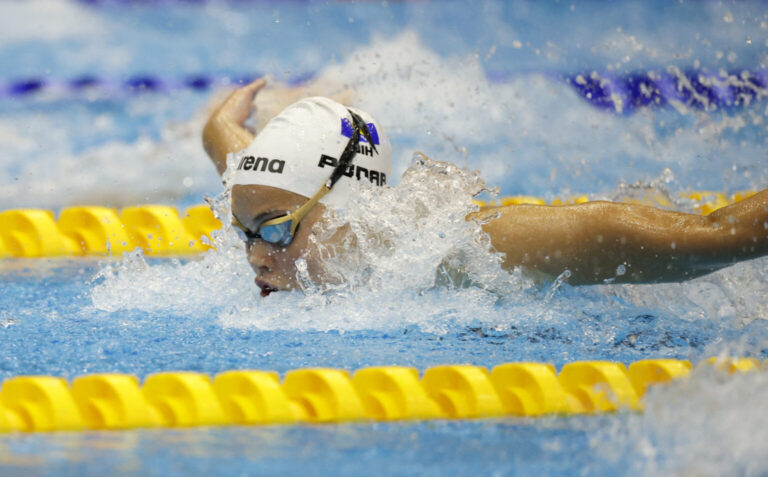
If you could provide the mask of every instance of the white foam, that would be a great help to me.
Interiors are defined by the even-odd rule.
[[[541,74],[521,75],[504,84],[490,84],[483,73],[481,61],[474,56],[444,58],[426,48],[414,32],[406,32],[395,38],[374,38],[370,45],[358,48],[343,63],[325,68],[320,78],[330,81],[342,79],[357,92],[360,106],[373,114],[392,132],[393,142],[405,143],[406,147],[395,148],[395,171],[404,171],[415,147],[434,157],[452,157],[459,153],[464,165],[480,169],[489,185],[500,185],[504,193],[520,191],[524,184],[535,184],[541,191],[550,191],[552,181],[566,179],[572,190],[586,192],[611,189],[621,180],[650,180],[669,167],[687,187],[695,187],[708,163],[713,167],[720,167],[714,153],[733,156],[733,163],[748,166],[759,153],[759,144],[729,142],[729,136],[740,132],[745,127],[739,111],[714,115],[684,108],[670,116],[666,111],[656,113],[649,109],[627,117],[616,117],[594,108],[565,84]],[[765,182],[767,171],[727,175],[719,187],[744,186],[746,175],[754,188]],[[673,135],[667,132],[670,127],[676,128]],[[665,125],[665,120],[680,126]]]
[[[448,176],[428,167],[379,195],[363,187],[357,207],[349,210],[347,218],[362,245],[357,254],[345,254],[329,265],[347,284],[322,293],[310,283],[303,293],[277,293],[259,300],[246,268],[243,253],[210,254],[199,263],[143,265],[140,258],[105,273],[105,282],[94,290],[94,303],[106,309],[131,308],[188,312],[211,310],[226,325],[264,328],[323,329],[391,328],[414,323],[429,329],[445,329],[453,319],[467,324],[473,320],[494,327],[508,327],[523,320],[559,320],[573,309],[586,305],[609,315],[618,300],[687,319],[735,319],[739,324],[766,315],[763,297],[768,291],[764,260],[749,262],[685,284],[607,287],[555,294],[547,300],[538,294],[529,295],[530,283],[499,268],[499,257],[489,252],[478,227],[463,220],[471,210],[470,196],[483,186],[479,176],[453,168]],[[612,177],[603,196],[628,192],[629,186],[610,192],[622,178],[630,183],[646,176],[623,163],[633,157],[651,174],[637,188],[650,187],[668,195],[680,206],[690,206],[670,192],[689,178],[677,179],[680,171],[705,171],[701,157],[721,148],[717,138],[739,122],[696,113],[700,124],[687,128],[683,123],[673,135],[663,135],[655,127],[656,116],[650,113],[618,118],[595,110],[564,85],[536,75],[522,77],[502,86],[487,83],[476,57],[445,59],[424,47],[415,34],[408,33],[390,40],[378,39],[352,53],[342,64],[326,68],[320,80],[345,79],[358,93],[360,107],[372,112],[394,135],[396,171],[406,169],[414,149],[422,149],[435,158],[480,168],[487,183],[541,183],[542,190],[551,191],[551,177],[569,175],[584,188],[598,177]],[[147,147],[143,172],[123,175],[118,165],[105,166],[114,180],[140,193],[155,194],[157,190],[173,190],[192,170],[195,183],[207,173],[211,181],[218,181],[199,147],[199,129],[204,119],[203,113],[160,142],[119,146],[125,156]],[[209,265],[225,270],[230,260],[239,278],[224,276],[220,285],[207,274]],[[132,290],[133,283],[151,283],[153,291]],[[167,160],[174,143],[187,152]],[[180,292],[172,277],[184,282],[190,293]],[[747,154],[733,160],[754,164]],[[731,176],[734,181],[743,181],[746,171]],[[765,171],[749,176],[757,184]],[[49,200],[62,200],[62,193],[52,193]],[[439,272],[444,265],[450,265],[451,273]],[[553,170],[540,167],[549,160]],[[45,197],[45,187],[34,189]],[[63,174],[74,178],[75,170]],[[737,148],[728,142],[725,150]],[[741,144],[742,151],[754,146]],[[601,187],[592,183],[590,192]]]
[[[448,164],[418,162],[408,176],[394,188],[360,188],[359,198],[331,228],[348,222],[358,245],[355,251],[339,255],[327,262],[330,271],[343,279],[342,284],[330,286],[304,281],[304,291],[275,293],[264,299],[257,297],[253,276],[240,243],[230,226],[215,235],[217,250],[206,253],[200,260],[149,265],[137,251],[122,262],[109,262],[103,267],[92,290],[92,302],[97,308],[109,311],[132,309],[190,314],[215,313],[225,326],[307,330],[392,329],[414,324],[431,331],[444,331],[458,323],[485,323],[495,326],[508,320],[493,307],[501,294],[508,295],[531,286],[517,274],[510,274],[501,268],[499,255],[491,251],[488,240],[477,223],[466,220],[466,215],[476,209],[470,198],[484,186],[478,176]],[[228,223],[228,191],[217,200],[224,223]]]
[[[740,263],[705,276],[686,282],[655,285],[608,285],[599,287],[606,295],[615,296],[641,307],[645,307],[662,312],[671,313],[687,320],[706,319],[732,320],[737,326],[742,326],[757,319],[768,319],[768,303],[765,299],[768,294],[768,257]]]
[[[0,30],[0,44],[35,40],[52,41],[59,41],[69,39],[88,39],[102,37],[109,28],[109,23],[80,3],[63,0],[37,0],[33,2],[15,1],[8,1],[0,2],[0,19],[13,19],[17,21],[3,21]]]
[[[382,121],[393,139],[395,179],[405,170],[415,149],[438,159],[450,158],[460,165],[480,170],[489,185],[500,186],[503,194],[525,193],[552,196],[562,193],[605,193],[622,181],[650,180],[669,168],[678,179],[673,188],[696,188],[712,182],[713,170],[720,174],[717,188],[759,188],[768,181],[768,171],[759,164],[763,153],[759,142],[739,140],[739,135],[752,134],[766,112],[753,109],[711,114],[685,109],[681,112],[644,110],[628,117],[616,117],[594,108],[564,83],[541,74],[520,75],[503,84],[490,84],[484,76],[481,60],[472,55],[445,58],[425,47],[416,33],[408,32],[393,38],[378,38],[354,51],[338,65],[330,65],[318,75],[321,82],[336,83],[342,81],[357,92],[356,104]],[[0,164],[9,180],[0,193],[0,201],[6,207],[57,207],[78,203],[104,203],[118,205],[175,200],[191,193],[216,193],[219,182],[200,145],[200,133],[207,114],[202,109],[187,122],[166,124],[158,140],[143,136],[131,141],[114,140],[81,150],[65,114],[43,115],[34,110],[0,121],[0,143],[5,149]],[[186,102],[199,100],[185,95],[142,96],[125,100],[130,115],[167,114]],[[120,126],[103,113],[86,124],[102,135],[120,134]]]
[[[4,208],[17,207],[33,207],[56,208],[70,205],[85,204],[120,206],[142,203],[172,202],[191,193],[217,189],[220,182],[213,167],[202,149],[200,135],[206,117],[202,112],[184,123],[168,123],[161,132],[159,141],[142,136],[131,142],[113,140],[78,153],[73,153],[66,123],[62,125],[55,119],[35,115],[15,120],[0,120],[0,141],[6,149],[0,157],[0,170],[5,170],[9,180],[0,191],[0,201]],[[137,98],[135,102],[150,103],[159,108],[175,99]],[[95,118],[94,127],[117,128],[108,117]]]
[[[252,303],[257,299],[256,288],[253,282],[253,273],[246,259],[242,244],[230,227],[212,233],[216,249],[203,254],[201,258],[183,263],[176,260],[158,264],[149,264],[140,249],[126,255],[122,260],[106,262],[94,278],[91,293],[93,305],[98,309],[109,311],[132,309],[154,312],[159,311],[184,314],[215,310],[237,303]],[[228,192],[212,202],[217,215],[228,224],[231,220],[228,209]]]
[[[607,430],[593,438],[592,445],[601,455],[627,463],[627,475],[686,475],[709,476],[738,475],[764,475],[768,470],[768,413],[764,412],[765,403],[768,398],[768,373],[762,372],[730,375],[705,367],[695,371],[690,378],[651,389],[646,397],[645,413],[630,416],[625,420],[612,420]]]
[[[442,281],[462,287],[461,281],[473,282],[485,288],[503,287],[512,278],[501,269],[502,255],[491,252],[490,240],[477,223],[465,220],[468,214],[479,209],[471,203],[474,195],[486,189],[479,175],[457,167],[450,163],[435,161],[417,156],[412,166],[395,187],[387,188],[360,187],[356,194],[360,198],[330,225],[331,231],[345,224],[349,225],[355,246],[346,248],[342,253],[328,253],[335,258],[328,261],[327,267],[345,283],[344,287],[365,285],[377,290],[385,288],[404,289],[426,289],[434,286],[436,272]],[[324,239],[321,233],[317,240],[321,245]]]

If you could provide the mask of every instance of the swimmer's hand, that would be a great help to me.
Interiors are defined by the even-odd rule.
[[[230,95],[218,109],[214,114],[220,113],[229,115],[236,123],[243,125],[250,115],[254,97],[267,83],[266,78],[260,78],[244,86],[235,90]]]
[[[227,154],[238,152],[246,148],[253,141],[254,135],[243,126],[250,115],[254,96],[267,84],[266,79],[260,78],[234,91],[211,115],[203,131],[203,145],[205,150],[211,158],[216,166],[220,175],[225,171]]]

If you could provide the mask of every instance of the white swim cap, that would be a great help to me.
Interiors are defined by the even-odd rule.
[[[326,183],[335,168],[353,133],[353,119],[350,111],[361,117],[368,127],[373,147],[361,133],[356,153],[351,163],[329,193],[319,201],[334,208],[343,208],[348,203],[352,181],[366,181],[380,186],[386,184],[392,169],[391,146],[378,122],[365,112],[344,106],[330,99],[322,97],[312,97],[301,100],[286,108],[269,122],[246,149],[236,155],[233,185],[265,185],[290,191],[310,198]]]

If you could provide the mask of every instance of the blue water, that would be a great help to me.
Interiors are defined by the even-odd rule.
[[[427,423],[392,423],[369,425],[305,426],[285,427],[144,431],[137,432],[18,437],[7,437],[4,447],[14,453],[7,470],[30,475],[103,475],[105,471],[125,475],[293,475],[298,472],[296,460],[312,464],[301,467],[301,475],[367,475],[371,473],[391,475],[444,475],[447,468],[460,475],[530,475],[535,472],[550,475],[574,475],[574,471],[585,474],[614,475],[625,470],[619,464],[597,465],[589,458],[589,437],[605,422],[605,418],[573,419],[566,427],[559,421],[533,422],[522,420],[463,422],[438,421]],[[84,469],[80,460],[87,453],[91,467]],[[48,457],[40,461],[41,452]]]
[[[596,107],[571,81],[583,74],[624,80],[653,71],[671,75],[764,73],[768,36],[768,10],[763,2],[409,2],[211,1],[203,2],[56,1],[0,3],[0,207],[61,207],[85,203],[120,206],[160,202],[184,207],[221,192],[220,181],[199,145],[206,107],[223,84],[265,73],[294,84],[318,78],[349,85],[359,93],[358,103],[385,123],[393,143],[397,176],[407,167],[415,150],[477,170],[503,194],[531,194],[549,198],[576,193],[615,199],[651,192],[666,195],[679,209],[692,210],[680,194],[703,187],[725,192],[764,188],[768,180],[765,152],[765,90],[751,94],[749,104],[671,102],[626,110]],[[768,357],[768,262],[761,258],[685,284],[583,287],[524,286],[499,294],[498,289],[397,286],[435,271],[401,250],[400,276],[395,271],[385,290],[351,289],[331,297],[282,293],[260,300],[241,254],[213,256],[204,261],[120,260],[6,260],[0,264],[0,379],[28,373],[72,377],[87,373],[124,372],[144,377],[158,371],[191,370],[213,375],[224,370],[250,368],[284,371],[302,367],[329,366],[352,370],[371,365],[408,365],[421,369],[448,363],[494,364],[532,360],[561,364],[582,359],[605,359],[627,363],[652,356],[697,360],[720,354]],[[3,475],[205,475],[300,474],[475,475],[592,475],[641,474],[766,475],[768,413],[762,411],[768,384],[760,374],[727,380],[701,372],[688,383],[651,395],[646,414],[575,418],[174,430],[0,436],[0,464]],[[138,92],[134,86],[137,77],[158,81],[154,92]],[[45,86],[22,95],[7,86],[36,81]],[[210,89],[184,86],[191,76],[213,81]],[[72,80],[95,77],[94,88],[74,88]]]
[[[466,325],[448,323],[446,331],[428,332],[415,325],[400,328],[326,331],[237,328],[224,327],[208,313],[154,313],[137,310],[106,311],[93,308],[89,291],[97,266],[79,261],[9,261],[0,269],[5,299],[0,306],[0,321],[4,350],[0,373],[2,379],[24,374],[45,374],[71,378],[84,373],[122,372],[142,376],[165,370],[191,370],[212,375],[230,369],[271,369],[282,373],[301,367],[330,366],[352,370],[375,365],[407,365],[421,369],[447,363],[467,363],[486,366],[515,361],[545,361],[560,366],[574,360],[603,359],[628,363],[649,357],[701,360],[715,343],[747,337],[754,345],[768,338],[768,326],[758,319],[745,326],[735,326],[730,319],[697,321],[696,327],[674,315],[616,303],[610,313],[595,304],[554,319],[524,320],[505,329],[494,329],[480,321]],[[584,298],[564,296],[555,306]],[[494,306],[500,315],[507,315],[503,302]]]

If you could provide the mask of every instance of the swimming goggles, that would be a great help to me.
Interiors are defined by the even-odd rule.
[[[309,200],[295,211],[267,220],[261,223],[256,231],[252,231],[240,222],[237,218],[233,216],[233,223],[244,235],[243,240],[247,242],[257,239],[276,245],[287,246],[292,242],[300,222],[323,197],[328,194],[351,164],[358,149],[361,133],[365,138],[374,152],[378,152],[365,121],[352,111],[348,110],[352,118],[352,134],[344,149],[338,164],[332,172],[329,178]]]

